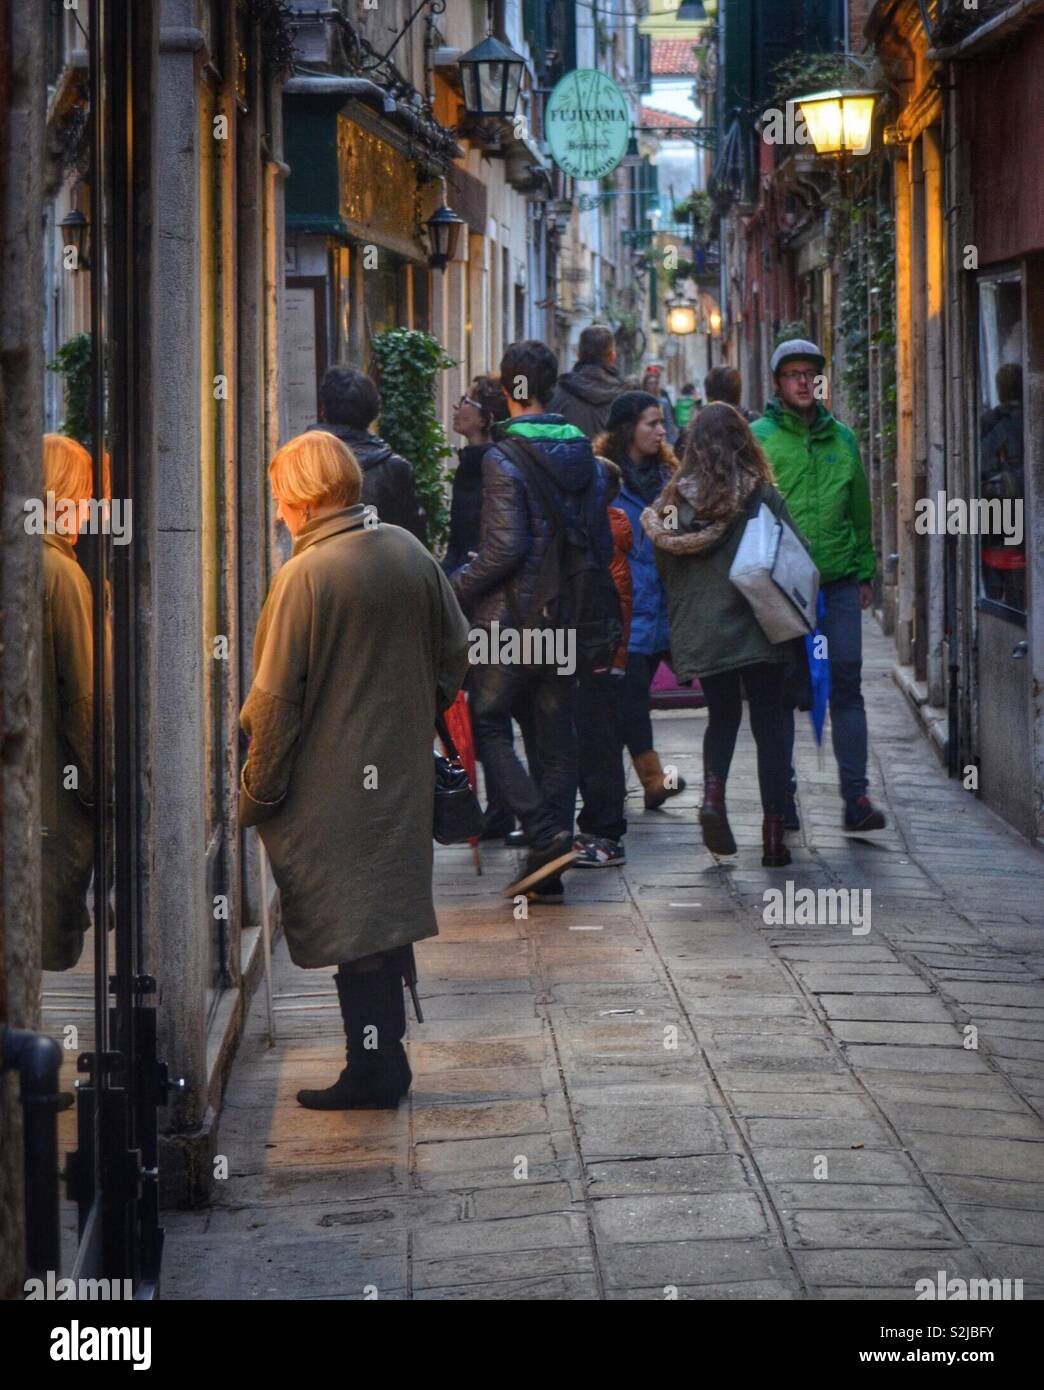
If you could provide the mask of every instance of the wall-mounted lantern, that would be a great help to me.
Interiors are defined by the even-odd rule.
[[[874,109],[877,93],[872,89],[826,91],[799,98],[797,102],[818,155],[861,156],[870,152]]]
[[[89,222],[82,212],[77,209],[71,209],[59,223],[64,248],[74,247],[76,254],[76,269],[88,268],[87,249],[87,239],[89,228]]]

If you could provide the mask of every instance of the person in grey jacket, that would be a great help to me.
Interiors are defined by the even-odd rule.
[[[411,464],[368,428],[381,412],[381,397],[371,377],[360,371],[338,365],[328,368],[321,382],[319,396],[321,421],[311,428],[330,432],[347,445],[363,473],[361,504],[374,508],[380,521],[403,527],[427,545],[427,521],[416,495],[414,475]]]
[[[579,338],[577,363],[572,372],[561,374],[550,404],[551,412],[561,415],[567,422],[577,427],[592,441],[607,428],[608,416],[612,403],[625,389],[616,367],[617,358],[615,340],[611,329],[605,325],[591,325],[583,330]]]
[[[758,774],[763,811],[763,866],[780,867],[791,861],[783,840],[783,812],[788,780],[783,728],[783,682],[790,655],[789,644],[770,644],[744,595],[731,583],[730,570],[747,521],[763,503],[797,532],[781,495],[772,484],[770,467],[742,415],[731,405],[715,402],[706,406],[693,421],[682,465],[653,505],[642,512],[641,523],[656,549],[657,563],[667,592],[673,666],[680,683],[699,678],[707,702],[709,719],[704,739],[704,794],[700,817],[705,845],[715,854],[735,854],[736,844],[726,815],[725,791],[746,695],[757,752]]]

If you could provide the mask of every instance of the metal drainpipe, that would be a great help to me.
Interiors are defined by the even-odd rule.
[[[23,1135],[24,1160],[26,1264],[28,1277],[45,1277],[47,1272],[60,1270],[57,1111],[62,1050],[52,1038],[26,1030],[4,1027],[0,1035],[0,1071],[17,1070],[20,1076],[20,1099],[24,1110]]]

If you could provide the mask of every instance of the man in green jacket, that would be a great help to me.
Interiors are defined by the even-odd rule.
[[[816,344],[795,338],[779,344],[770,362],[777,393],[751,428],[772,465],[777,484],[796,523],[808,541],[819,572],[826,611],[821,627],[826,638],[831,680],[830,705],[833,747],[838,766],[844,807],[843,830],[858,834],[885,828],[885,818],[867,797],[867,725],[861,687],[861,611],[871,606],[876,559],[872,538],[869,491],[855,436],[822,405],[813,387],[825,370],[825,358]],[[800,829],[794,798],[796,779],[793,766],[794,715],[787,711],[785,732],[791,781],[785,816],[786,828]]]

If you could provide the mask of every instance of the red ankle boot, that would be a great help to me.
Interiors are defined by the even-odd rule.
[[[762,833],[763,845],[762,867],[782,867],[791,864],[791,855],[784,842],[784,817],[776,812],[764,815]]]
[[[725,780],[718,775],[705,775],[703,801],[699,817],[705,846],[715,855],[734,855],[737,848],[727,817],[725,799]]]

